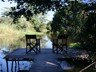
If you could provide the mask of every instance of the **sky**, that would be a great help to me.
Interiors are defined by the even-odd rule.
[[[54,11],[50,11],[47,13],[47,17],[48,21],[51,21],[53,19],[54,15]]]
[[[9,8],[13,6],[16,6],[16,3],[13,2],[11,3],[6,0],[7,1],[3,2],[0,0],[0,17],[3,12],[4,12],[5,8]]]
[[[13,6],[16,6],[16,3],[13,2],[11,3],[7,1],[3,2],[0,0],[0,16],[2,16],[2,13],[7,9],[5,8],[9,8]],[[54,12],[53,11],[49,11],[46,16],[47,16],[47,20],[50,21],[52,20]]]

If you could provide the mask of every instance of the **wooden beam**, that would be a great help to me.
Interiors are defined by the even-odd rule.
[[[78,72],[82,72],[86,70],[93,65],[96,64],[96,62],[93,62],[93,63],[87,66]]]

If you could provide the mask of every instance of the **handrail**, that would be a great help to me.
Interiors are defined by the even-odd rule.
[[[96,62],[93,62],[93,63],[80,70],[79,72],[83,72],[84,71],[93,65],[96,64]]]

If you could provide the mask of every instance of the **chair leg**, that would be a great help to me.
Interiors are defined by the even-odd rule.
[[[41,52],[40,47],[40,46],[37,47],[39,54]]]
[[[36,53],[40,52],[39,51],[38,47],[34,48],[36,49]]]
[[[54,45],[52,48],[52,52],[55,53],[54,49]]]
[[[32,51],[33,50],[37,55],[37,51],[33,48],[32,48],[28,51],[27,52],[27,53]]]
[[[31,49],[37,54],[37,50],[35,48]]]

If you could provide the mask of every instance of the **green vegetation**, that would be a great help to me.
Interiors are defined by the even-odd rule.
[[[82,29],[82,31],[79,36],[80,37],[79,40],[84,48],[89,51],[95,52],[96,50],[96,13],[92,12],[94,13],[89,13],[87,20],[84,25]]]
[[[20,17],[17,23],[13,23],[12,19],[9,17],[1,17],[0,20],[0,48],[4,47],[13,48],[11,49],[21,47],[25,47],[25,34],[35,34],[39,37],[43,36],[47,31],[46,26],[47,25],[41,22],[40,24],[40,19],[39,18],[37,19],[35,18],[34,20],[33,17],[31,21],[35,21],[34,22],[26,21],[26,17],[25,19],[22,15],[21,19]],[[37,26],[38,28],[39,29],[36,28]]]
[[[45,34],[47,32],[49,34],[50,40],[52,36],[50,35],[55,34],[55,36],[58,36],[60,34],[68,34],[69,45],[71,48],[75,48],[80,49],[80,48],[85,49],[89,51],[91,51],[91,53],[96,52],[96,1],[90,0],[90,4],[86,3],[85,5],[82,1],[83,0],[21,0],[11,0],[17,2],[17,6],[15,7],[11,7],[10,11],[5,13],[3,13],[7,16],[11,17],[12,18],[5,19],[4,17],[3,21],[1,17],[0,24],[0,44],[3,46],[7,45],[12,47],[16,46],[17,47],[22,47],[19,45],[24,45],[19,43],[24,43],[25,39],[24,39],[25,34],[35,34],[41,36]],[[43,14],[49,11],[50,10],[55,11],[55,12],[54,16],[53,21],[49,22],[47,25],[43,23],[45,18],[41,16],[39,16],[37,15],[41,13]],[[73,71],[77,72],[81,69],[79,68],[77,68]],[[36,15],[38,16],[33,16]],[[1,0],[3,1],[5,0]]]
[[[71,48],[77,49],[81,49],[80,43],[70,43],[69,46]]]
[[[61,34],[66,34],[66,32],[69,36],[68,40],[69,40],[70,43],[76,43],[75,45],[73,44],[72,48],[82,48],[89,51],[96,51],[96,37],[95,39],[96,35],[96,14],[94,6],[96,5],[96,3],[88,5],[88,4],[81,3],[77,1],[70,1],[67,6],[63,7],[56,11],[56,14],[55,12],[54,17],[52,23],[50,23],[51,28],[51,32],[54,34],[58,35]]]

